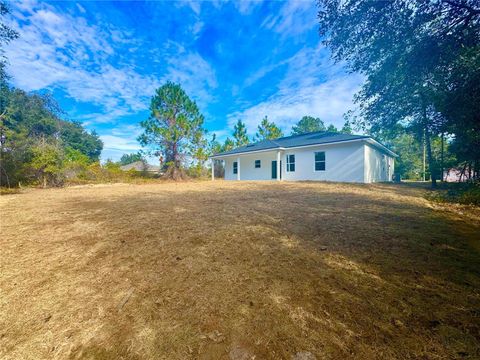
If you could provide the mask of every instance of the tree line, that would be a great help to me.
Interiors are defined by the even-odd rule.
[[[371,135],[384,143],[401,156],[396,163],[396,172],[406,178],[430,177],[434,186],[444,166],[459,166],[474,179],[479,177],[480,165],[480,8],[476,0],[404,1],[375,2],[364,0],[320,0],[318,17],[324,44],[331,49],[334,59],[347,65],[350,71],[364,74],[366,81],[355,99],[359,111],[347,114],[344,126],[339,130],[312,116],[304,116],[292,128],[291,135],[320,131],[352,133],[352,128]],[[120,164],[142,159],[147,154],[158,157],[165,176],[176,179],[203,175],[206,171],[205,163],[210,155],[250,143],[284,136],[282,130],[266,116],[261,120],[253,138],[248,137],[245,123],[238,119],[230,136],[221,144],[214,135],[209,137],[204,125],[205,120],[198,107],[178,84],[168,82],[156,90],[150,105],[150,116],[139,124],[144,129],[138,140],[145,149],[143,153],[125,155],[118,164],[108,161],[102,166],[98,161],[103,145],[96,132],[87,132],[79,122],[65,121],[63,113],[49,94],[29,94],[8,84],[3,46],[18,37],[17,32],[0,22],[0,185],[15,186],[22,183],[60,184],[70,177],[90,178],[114,171],[118,173]],[[8,13],[7,3],[0,1],[0,18]],[[427,157],[427,167],[422,164]]]
[[[332,51],[335,60],[346,64],[350,71],[363,74],[367,80],[355,98],[361,112],[355,119],[356,124],[380,139],[395,144],[402,138],[402,147],[413,140],[415,147],[425,147],[428,167],[433,187],[439,177],[445,154],[445,149],[436,155],[435,143],[448,141],[449,153],[464,170],[468,167],[470,176],[478,178],[480,169],[480,3],[476,0],[450,0],[428,1],[401,0],[379,1],[356,0],[318,0],[318,16],[323,43]]]

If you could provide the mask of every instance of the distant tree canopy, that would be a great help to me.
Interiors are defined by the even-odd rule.
[[[297,135],[305,133],[321,131],[326,131],[326,128],[324,123],[320,118],[316,118],[311,116],[303,116],[301,120],[294,126],[293,125],[291,134],[293,135]]]
[[[338,132],[348,134],[352,134],[353,132],[350,122],[347,119],[340,131],[335,125],[331,124],[326,127],[325,123],[321,119],[310,116],[303,116],[301,120],[297,124],[292,127],[291,135],[299,135],[304,133],[315,132],[323,131],[336,133]]]
[[[355,98],[360,107],[361,115],[357,120],[359,124],[376,131],[393,127],[398,123],[404,124],[419,137],[425,140],[430,171],[433,186],[438,175],[437,163],[432,148],[433,137],[441,133],[448,133],[454,136],[454,142],[461,142],[462,155],[464,159],[478,167],[480,162],[480,81],[480,3],[476,0],[407,1],[403,0],[380,1],[358,0],[319,0],[320,34],[333,53],[333,58],[338,61],[345,61],[351,71],[359,72],[365,75],[367,81]]]
[[[235,142],[231,139],[228,136],[222,146],[221,151],[224,152],[232,150],[235,146]]]
[[[175,179],[181,179],[187,177],[184,170],[186,158],[193,158],[201,162],[206,158],[203,148],[206,144],[205,136],[206,132],[203,127],[204,119],[195,102],[191,100],[179,84],[169,82],[157,89],[150,105],[150,117],[140,123],[145,132],[137,139],[144,146],[149,146],[154,148],[166,171],[165,176]]]
[[[50,95],[28,94],[23,91],[9,87],[4,83],[0,96],[0,112],[2,116],[0,120],[1,159],[0,168],[0,180],[2,185],[13,186],[21,182],[41,181],[44,186],[61,181],[65,168],[75,162],[91,163],[99,159],[103,144],[96,133],[86,131],[80,123],[61,120],[61,111]]]
[[[122,155],[119,161],[119,164],[122,165],[126,165],[131,164],[138,161],[145,161],[144,157],[143,156],[140,152],[136,152],[138,153],[124,154]]]
[[[273,122],[269,121],[267,116],[265,116],[262,120],[260,124],[258,125],[258,129],[256,134],[254,138],[254,141],[258,141],[275,139],[279,138],[283,136],[283,134],[280,128]]]

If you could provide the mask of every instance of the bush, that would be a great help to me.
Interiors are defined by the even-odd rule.
[[[432,191],[428,194],[427,198],[439,202],[459,203],[460,204],[469,205],[480,206],[480,180],[475,182],[463,183],[443,183],[439,185],[438,189]]]

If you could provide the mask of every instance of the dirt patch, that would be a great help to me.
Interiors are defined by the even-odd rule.
[[[130,184],[30,191],[0,198],[1,213],[0,308],[0,358],[75,359],[79,358],[124,359],[333,359],[478,358],[480,354],[480,266],[479,243],[480,223],[475,216],[444,210],[424,199],[423,190],[411,186],[270,182],[260,183],[215,181],[198,183]]]

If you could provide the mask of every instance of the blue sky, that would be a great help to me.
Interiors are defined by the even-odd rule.
[[[217,1],[83,2],[48,2],[22,1],[12,3],[11,25],[20,32],[20,37],[6,48],[13,85],[28,91],[51,91],[70,119],[82,121],[87,128],[98,132],[105,144],[102,158],[118,159],[123,153],[135,152],[141,148],[136,139],[141,132],[139,122],[149,116],[148,106],[155,89],[169,80],[180,83],[190,97],[196,101],[206,120],[205,126],[210,133],[216,133],[221,141],[230,134],[237,118],[246,122],[249,134],[253,135],[259,122],[266,115],[288,134],[292,126],[304,115],[320,116],[325,122],[341,127],[343,123],[342,114],[353,107],[352,97],[362,83],[360,75],[346,73],[340,65],[332,63],[328,49],[324,48],[318,34],[316,1],[231,2]]]

